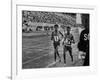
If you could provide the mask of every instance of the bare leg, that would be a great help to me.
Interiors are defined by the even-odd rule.
[[[66,52],[65,47],[64,45],[63,52],[64,63],[66,63]]]
[[[56,62],[56,48],[54,51],[54,58]]]
[[[61,58],[58,51],[58,46],[56,49],[56,53],[58,56],[60,60],[61,63]]]
[[[69,53],[72,61],[73,63],[73,59],[72,50],[73,49],[69,48]]]

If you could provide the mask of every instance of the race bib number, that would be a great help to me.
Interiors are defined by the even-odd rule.
[[[68,43],[68,39],[67,40],[66,38],[65,43]]]
[[[59,40],[58,36],[54,36],[54,40],[57,41]]]
[[[65,45],[71,44],[70,43],[70,42],[67,38],[65,41]]]

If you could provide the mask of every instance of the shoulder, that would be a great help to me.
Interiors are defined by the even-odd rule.
[[[84,30],[80,33],[85,33],[87,31],[85,30]]]
[[[88,32],[90,31],[86,29],[82,31],[81,34],[82,35],[90,33]]]

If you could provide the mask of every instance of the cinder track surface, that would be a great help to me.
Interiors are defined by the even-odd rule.
[[[55,63],[54,58],[54,51],[53,47],[52,42],[50,39],[51,36],[46,35],[46,33],[44,32],[33,32],[31,33],[23,33],[22,40],[22,68],[25,69],[29,69],[33,68],[31,69],[38,68],[45,68],[60,67],[71,67],[78,66],[82,66],[82,63],[84,63],[80,60],[78,60],[78,53],[77,44],[73,44],[72,46],[73,50],[73,53],[74,61],[72,62],[68,52],[66,54],[66,62],[67,60],[66,64],[64,64],[63,59],[63,47],[61,44],[59,48],[59,53],[61,57],[61,62],[59,62],[58,57],[56,62]]]

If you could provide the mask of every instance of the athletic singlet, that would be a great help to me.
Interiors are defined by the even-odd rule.
[[[59,36],[63,34],[59,31],[57,32],[53,31],[55,32],[52,32],[51,40],[53,40],[55,42],[59,42],[61,37]]]
[[[67,46],[67,45],[71,45],[72,42],[74,42],[74,39],[72,34],[69,34],[65,33],[64,41],[64,45]]]

